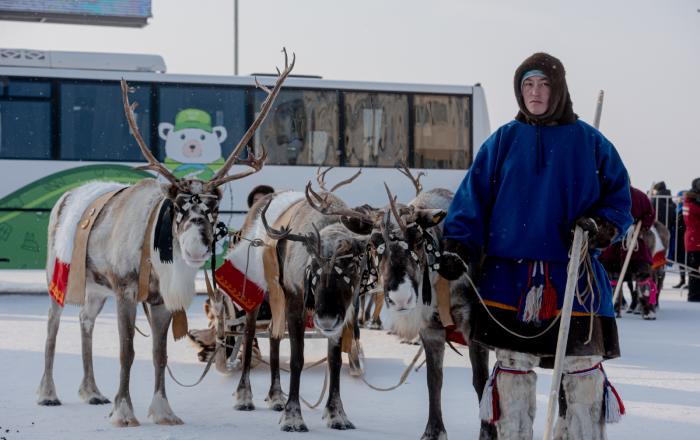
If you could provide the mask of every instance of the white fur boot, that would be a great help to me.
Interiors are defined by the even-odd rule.
[[[534,355],[506,350],[496,349],[496,355],[498,363],[494,378],[496,384],[500,417],[495,422],[499,440],[531,440],[533,436],[533,424],[536,408],[536,374],[532,370],[539,362],[539,358]],[[488,388],[483,395],[489,392]]]
[[[554,436],[555,440],[603,440],[607,438],[605,432],[605,418],[603,413],[604,399],[605,377],[603,372],[598,366],[602,360],[602,356],[571,356],[565,358],[564,367],[564,373],[562,379],[562,388],[566,404],[564,415],[558,418]],[[564,408],[560,408],[560,414],[562,414]]]

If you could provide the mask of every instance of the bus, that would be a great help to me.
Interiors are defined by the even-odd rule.
[[[255,84],[273,85],[274,75],[224,76],[169,74],[161,57],[154,55],[105,54],[11,49],[0,49],[0,260],[0,268],[43,268],[45,264],[46,231],[50,209],[64,192],[91,179],[131,183],[154,175],[133,169],[145,161],[129,130],[123,109],[119,82],[124,77],[133,91],[129,99],[139,104],[134,114],[141,133],[154,154],[178,177],[208,178],[218,169],[252,122],[266,94]],[[412,183],[395,168],[405,162],[415,173],[425,172],[421,182],[425,189],[440,187],[456,190],[477,149],[490,133],[484,90],[480,85],[435,85],[325,80],[319,77],[289,77],[265,122],[259,128],[249,146],[255,152],[264,146],[269,155],[261,172],[226,185],[220,215],[233,229],[240,226],[248,209],[245,197],[256,185],[267,184],[278,190],[303,190],[308,181],[314,181],[318,167],[336,167],[325,177],[330,186],[362,170],[362,174],[351,184],[336,191],[351,206],[361,205],[384,206],[388,201],[383,182],[389,186],[400,202],[408,202],[416,195]],[[237,164],[231,173],[245,169]]]

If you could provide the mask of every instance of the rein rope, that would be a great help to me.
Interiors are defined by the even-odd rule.
[[[561,313],[560,312],[544,330],[534,335],[523,335],[510,329],[496,318],[489,309],[475,284],[469,274],[469,267],[458,254],[451,252],[445,252],[443,253],[456,258],[461,262],[465,270],[465,275],[470,285],[478,297],[480,302],[484,307],[489,316],[497,325],[510,334],[522,339],[535,339],[541,337],[554,327],[561,317]],[[588,240],[584,239],[582,243],[581,249],[577,250],[572,248],[569,252],[579,252],[586,257],[581,260],[590,262],[590,255],[588,255]],[[591,309],[591,321],[589,333],[589,338],[587,342],[590,341],[592,333],[594,311]],[[581,264],[577,270],[580,272]],[[591,295],[592,301],[593,299],[593,295]],[[588,289],[583,292],[585,293]]]

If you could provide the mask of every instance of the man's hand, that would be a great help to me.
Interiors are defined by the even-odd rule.
[[[616,228],[608,221],[600,217],[587,217],[583,216],[576,220],[575,225],[581,227],[582,230],[588,232],[588,237],[589,249],[603,249],[609,247],[613,239],[617,234]]]
[[[457,240],[445,239],[442,244],[442,253],[440,259],[440,267],[437,272],[444,278],[451,281],[460,278],[467,270],[467,264],[470,264],[471,257],[467,247]]]

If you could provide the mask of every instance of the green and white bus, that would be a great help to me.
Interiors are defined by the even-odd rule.
[[[255,76],[217,76],[168,74],[160,56],[58,52],[0,49],[0,257],[10,259],[0,263],[0,268],[44,268],[45,262],[46,232],[50,208],[65,191],[87,181],[98,179],[130,183],[152,175],[132,168],[144,162],[123,113],[119,82],[124,77],[134,91],[129,98],[140,103],[135,113],[141,133],[157,157],[178,176],[195,176],[205,179],[220,166],[254,118],[265,93],[255,87]],[[414,187],[394,168],[404,160],[415,172],[426,172],[421,182],[426,189],[437,187],[456,189],[476,151],[490,133],[484,90],[480,85],[429,85],[325,80],[317,77],[289,77],[264,124],[258,130],[250,147],[257,151],[264,144],[269,156],[262,171],[226,186],[221,212],[232,227],[239,227],[247,210],[246,197],[251,188],[263,183],[278,189],[302,190],[309,180],[314,180],[318,166],[337,167],[327,175],[328,182],[343,180],[362,168],[362,176],[337,192],[351,206],[367,203],[380,207],[388,202],[382,183],[386,182],[402,202],[414,197]],[[260,82],[271,86],[276,77],[257,75]]]

